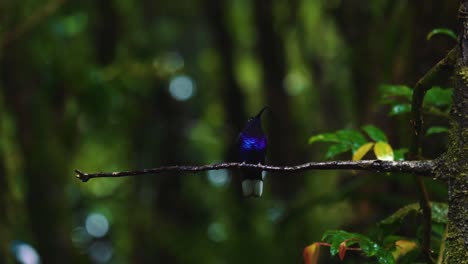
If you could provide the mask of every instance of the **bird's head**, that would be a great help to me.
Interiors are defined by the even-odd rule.
[[[258,114],[253,117],[249,118],[245,128],[244,128],[243,132],[245,132],[252,135],[262,135],[263,133],[262,127],[261,124],[261,117],[265,110],[269,109],[269,107],[267,106],[263,108],[262,108]]]

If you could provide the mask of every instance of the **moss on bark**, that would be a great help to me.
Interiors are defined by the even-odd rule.
[[[460,45],[459,56],[455,71],[454,78],[455,83],[453,99],[453,106],[450,119],[451,127],[449,133],[449,143],[447,152],[442,156],[440,165],[436,172],[438,177],[447,180],[449,189],[448,198],[449,207],[448,220],[448,233],[446,243],[446,250],[444,258],[444,263],[468,263],[468,69],[466,62],[463,58],[463,45]]]

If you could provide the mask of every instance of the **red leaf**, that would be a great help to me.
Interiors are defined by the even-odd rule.
[[[342,241],[344,242],[340,243],[339,250],[339,257],[342,262],[344,258],[346,253],[347,248],[346,243],[346,241]]]
[[[306,247],[303,252],[304,262],[306,264],[317,264],[319,255],[319,249],[320,245],[319,242],[316,242]]]

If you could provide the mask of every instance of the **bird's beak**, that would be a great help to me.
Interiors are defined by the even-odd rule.
[[[260,118],[264,111],[270,108],[267,106],[265,106],[265,107],[261,109],[259,113],[254,117],[256,118]]]

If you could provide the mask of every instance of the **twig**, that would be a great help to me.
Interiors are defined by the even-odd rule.
[[[410,153],[414,153],[414,154],[419,156],[420,152],[420,144],[422,124],[423,123],[422,110],[423,100],[426,93],[432,86],[437,78],[440,76],[441,72],[446,71],[451,71],[454,69],[456,58],[457,52],[455,47],[449,53],[426,73],[416,84],[413,91],[412,102],[412,120],[414,131],[410,149]]]
[[[21,36],[32,29],[37,25],[45,18],[54,13],[66,0],[52,0],[25,20],[24,22],[20,24],[13,30],[5,34],[3,39],[0,43],[0,48],[3,49]]]
[[[413,91],[412,102],[412,113],[413,135],[410,148],[410,157],[416,159],[420,158],[421,154],[420,144],[421,138],[423,120],[422,109],[424,97],[427,91],[431,88],[435,81],[443,71],[451,71],[454,69],[457,52],[455,47],[449,53],[426,73],[416,84]],[[417,175],[416,180],[420,194],[419,202],[423,215],[423,237],[421,247],[422,252],[427,263],[433,263],[431,256],[431,232],[432,228],[431,217],[431,209],[429,196],[421,175]]]
[[[446,226],[442,237],[440,246],[439,253],[437,261],[437,264],[442,264],[443,262],[444,257],[445,253],[445,247],[448,231],[448,227]]]
[[[310,170],[361,170],[387,172],[404,172],[428,176],[432,176],[435,165],[435,161],[431,160],[417,161],[394,161],[372,160],[364,160],[360,161],[339,161],[317,162],[312,162],[294,166],[277,166],[256,164],[234,163],[236,162],[214,164],[210,165],[194,166],[168,166],[148,169],[129,171],[108,172],[90,173],[86,173],[79,170],[75,170],[77,178],[85,182],[92,178],[109,177],[115,177],[134,176],[150,174],[155,174],[165,172],[190,172],[195,173],[203,171],[224,169],[245,168],[258,169],[266,171],[286,173],[293,173]]]
[[[426,263],[433,263],[431,256],[431,243],[432,221],[432,211],[429,196],[421,175],[416,175],[416,179],[420,193],[420,198],[419,203],[422,210],[423,220],[422,219],[423,229],[423,237],[421,246],[421,250],[424,256]]]

